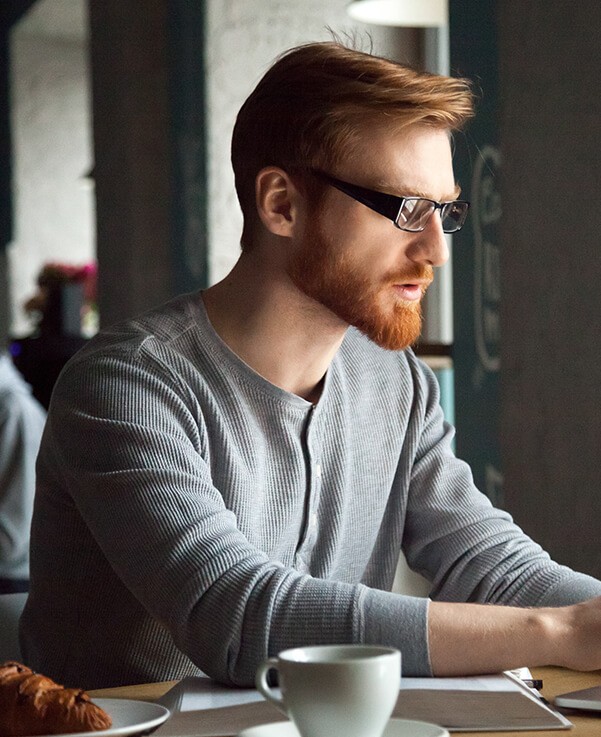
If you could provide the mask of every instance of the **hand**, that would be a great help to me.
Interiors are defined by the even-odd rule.
[[[581,603],[562,608],[545,610],[551,619],[553,629],[551,638],[552,646],[549,656],[550,660],[549,664],[560,665],[575,670],[583,671],[601,669],[601,596]]]

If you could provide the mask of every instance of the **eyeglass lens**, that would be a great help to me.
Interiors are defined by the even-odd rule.
[[[437,203],[431,200],[422,198],[405,198],[396,220],[398,226],[406,230],[417,232],[424,230],[429,219],[437,208]],[[444,232],[455,232],[461,228],[466,218],[468,208],[464,202],[450,202],[442,205],[441,210],[442,227]]]
[[[465,222],[469,206],[464,202],[450,202],[443,206],[441,213],[442,221],[442,227],[444,232],[449,233],[455,232],[461,228]]]

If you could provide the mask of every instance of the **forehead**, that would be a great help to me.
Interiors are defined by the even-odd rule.
[[[447,130],[418,125],[404,128],[400,130],[381,124],[359,133],[350,155],[345,158],[341,172],[351,180],[372,188],[399,194],[414,194],[440,200],[454,197],[456,190],[452,164],[451,136]]]

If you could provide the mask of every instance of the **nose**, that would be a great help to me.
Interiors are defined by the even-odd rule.
[[[425,264],[436,267],[442,266],[449,260],[449,249],[446,236],[443,231],[440,211],[435,211],[429,219],[423,231],[415,234],[415,237],[406,252],[407,257],[417,263]]]

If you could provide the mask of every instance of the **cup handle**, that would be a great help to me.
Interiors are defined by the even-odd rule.
[[[260,665],[256,673],[255,682],[256,687],[263,696],[277,707],[284,715],[289,716],[285,706],[284,700],[278,696],[275,690],[268,685],[267,680],[268,673],[272,670],[278,670],[278,659],[274,657],[266,660]]]

